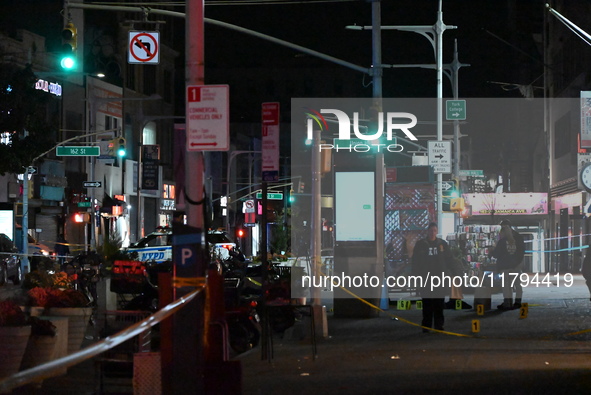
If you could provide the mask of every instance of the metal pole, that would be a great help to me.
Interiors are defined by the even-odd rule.
[[[232,192],[230,176],[231,176],[231,168],[233,160],[238,155],[247,153],[252,154],[261,153],[261,151],[238,150],[240,151],[232,151],[229,155],[227,163],[226,175],[227,189],[227,210],[225,222],[225,228],[226,232],[230,232],[229,216],[230,212],[230,208],[233,202],[232,201],[231,194]],[[249,178],[250,176],[250,163],[249,165]],[[249,184],[250,186],[250,179]]]
[[[443,123],[442,99],[443,95],[443,87],[442,83],[443,77],[442,53],[443,49],[443,32],[445,28],[442,19],[442,0],[439,0],[439,8],[437,13],[436,32],[436,55],[437,85],[437,141],[443,141],[443,133],[442,129]],[[443,223],[442,188],[442,173],[437,173],[437,222],[440,230],[442,228]]]
[[[23,275],[29,273],[28,246],[28,194],[29,189],[28,182],[29,172],[29,168],[27,167],[23,175],[23,203],[22,228],[22,249],[21,270]]]
[[[172,351],[175,357],[172,362],[170,385],[173,394],[204,393],[205,387],[205,356],[204,343],[205,329],[208,325],[205,315],[205,296],[201,292],[181,314],[174,314],[173,322]],[[185,171],[184,210],[187,216],[187,222],[190,227],[196,229],[204,236],[193,242],[201,247],[197,249],[199,253],[190,274],[198,279],[205,279],[208,256],[205,238],[204,205],[204,164],[202,152],[185,151]],[[203,27],[204,7],[204,0],[187,0],[186,5],[186,49],[185,53],[186,69],[186,85],[204,85],[204,31]],[[173,295],[175,299],[184,294],[186,289],[174,288]],[[180,262],[174,262],[175,271]]]
[[[375,179],[375,200],[376,258],[375,267],[377,275],[383,276],[384,260],[384,179],[384,155],[381,150],[376,156]],[[381,4],[380,0],[374,0],[372,3],[372,54],[373,74],[372,78],[373,96],[374,107],[376,107],[378,112],[382,112],[382,76],[383,72],[382,61],[381,34]]]
[[[88,82],[88,76],[85,76],[86,94],[86,110],[88,114],[86,118],[86,134],[88,135],[96,131],[95,121],[96,113],[96,103],[94,94],[90,94],[90,86]],[[90,222],[90,250],[96,251],[96,239],[95,196],[95,192],[94,188],[90,188],[89,195],[91,203]],[[90,177],[92,181],[95,181],[95,163],[93,157],[89,157],[88,160]],[[85,250],[88,251],[89,249],[87,245],[88,241],[88,236],[86,232],[86,224],[85,227],[85,239],[84,237]],[[90,140],[90,136],[86,138]]]
[[[316,278],[320,275],[321,253],[321,177],[320,130],[313,130],[313,137],[312,166],[312,184],[311,195],[312,199],[311,210],[311,243],[310,243],[312,263],[312,275]],[[320,307],[321,303],[320,287],[311,287],[311,294],[312,304]]]
[[[460,149],[460,142],[459,138],[460,130],[459,120],[454,120],[454,135],[453,133],[454,155],[455,159],[453,169],[453,175],[457,182],[458,188],[460,185],[459,180],[461,152]],[[452,63],[453,81],[453,97],[457,100],[459,96],[459,92],[458,73],[461,66],[458,61],[457,38],[454,42],[454,59]],[[454,232],[458,232],[458,228],[462,221],[460,213],[458,211],[454,216]]]

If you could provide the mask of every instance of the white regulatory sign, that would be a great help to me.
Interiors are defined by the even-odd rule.
[[[186,108],[186,147],[187,151],[227,151],[229,147],[229,85],[187,85]]]
[[[452,169],[452,159],[451,152],[452,146],[451,141],[428,141],[428,151],[429,165],[434,167],[434,173],[438,173],[447,174],[451,173]]]
[[[159,64],[159,32],[157,31],[148,32],[136,31],[129,31],[128,56],[128,64]]]

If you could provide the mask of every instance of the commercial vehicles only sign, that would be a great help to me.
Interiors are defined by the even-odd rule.
[[[187,85],[186,108],[186,147],[187,151],[227,151],[229,148],[229,86],[225,85]]]

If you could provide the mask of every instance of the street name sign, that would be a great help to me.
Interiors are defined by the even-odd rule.
[[[451,173],[452,167],[451,150],[451,141],[428,141],[428,155],[429,165],[433,167],[434,173],[438,173],[447,174]]]
[[[86,188],[97,188],[101,187],[102,184],[101,181],[84,181],[83,183],[83,187]]]
[[[459,170],[459,176],[463,176],[480,177],[484,177],[484,173],[483,170]]]
[[[466,100],[446,100],[446,120],[466,120]]]
[[[186,92],[186,151],[229,151],[229,85],[188,85]]]
[[[77,207],[82,208],[90,208],[91,206],[91,202],[89,201],[82,201],[84,202],[79,202],[77,203]]]
[[[272,200],[282,200],[283,198],[283,193],[267,193],[267,199]],[[262,193],[256,193],[256,198],[258,199],[262,199]]]
[[[97,146],[58,146],[56,149],[56,155],[59,156],[100,156],[100,148]]]

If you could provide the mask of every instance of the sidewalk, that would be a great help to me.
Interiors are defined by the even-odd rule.
[[[396,310],[396,299],[419,299],[409,294],[392,294],[390,309],[371,319],[344,319],[328,316],[329,338],[318,338],[318,352],[315,360],[309,335],[309,321],[305,317],[282,337],[276,333],[273,338],[273,359],[262,360],[260,346],[235,358],[242,363],[243,394],[359,394],[390,393],[413,394],[435,393],[440,394],[510,394],[591,393],[591,304],[588,291],[581,276],[576,276],[572,287],[531,288],[524,291],[524,302],[530,303],[527,318],[520,318],[520,310],[500,311],[495,307],[502,302],[502,294],[493,294],[492,309],[479,316],[472,310],[445,310],[445,330],[450,333],[422,333],[421,328],[403,321],[419,324],[422,312],[413,305],[411,310]],[[41,389],[21,388],[12,393],[18,394],[94,394],[98,383],[94,362],[90,360],[69,369],[67,375],[46,380]],[[111,386],[108,393],[132,393],[131,378],[116,388]],[[472,320],[480,320],[480,333],[472,333]],[[472,295],[466,295],[465,301],[473,305]],[[94,341],[86,339],[85,346]],[[90,327],[88,336],[95,330]]]
[[[353,394],[386,393],[421,394],[427,393],[448,394],[476,393],[480,394],[591,393],[591,331],[578,334],[572,333],[591,329],[591,304],[584,280],[578,276],[571,288],[554,287],[524,290],[524,301],[529,303],[527,318],[520,318],[520,310],[500,311],[495,307],[502,302],[502,295],[494,294],[492,304],[495,308],[478,317],[474,310],[445,310],[446,321],[445,330],[456,334],[422,333],[421,328],[392,318],[393,315],[415,323],[420,323],[421,312],[415,309],[398,311],[395,304],[378,318],[358,320],[329,317],[329,338],[319,340],[318,355],[314,361],[309,339],[298,340],[274,337],[274,358],[269,361],[261,360],[260,347],[238,357],[242,361],[244,394],[308,394],[312,391],[324,394]],[[480,320],[480,333],[472,334],[472,320]],[[472,297],[467,295],[466,301],[472,305]]]

